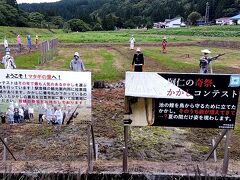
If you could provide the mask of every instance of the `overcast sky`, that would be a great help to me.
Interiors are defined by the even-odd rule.
[[[17,2],[18,4],[23,3],[36,3],[49,2],[55,2],[60,0],[17,0]]]

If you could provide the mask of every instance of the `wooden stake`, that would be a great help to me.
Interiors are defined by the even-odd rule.
[[[6,146],[2,145],[4,146],[3,153],[3,161],[6,161],[7,159],[7,150]],[[6,145],[7,143],[7,138],[4,138],[4,141]]]
[[[226,134],[226,137],[224,151],[224,156],[223,167],[222,171],[223,175],[227,175],[229,162],[229,150],[230,136],[230,130],[228,130]]]
[[[124,125],[124,140],[123,155],[123,172],[126,173],[128,172],[128,126],[126,125]]]

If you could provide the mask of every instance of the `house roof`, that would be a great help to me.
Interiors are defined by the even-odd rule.
[[[156,98],[177,99],[193,99],[193,96],[184,91],[170,82],[168,81],[157,73],[151,72],[126,72],[125,94],[125,96],[139,97],[152,98]],[[176,92],[183,92],[178,95],[169,96],[169,92],[170,90]]]
[[[230,18],[232,20],[239,20],[240,18],[240,14],[237,15]]]
[[[176,17],[172,19],[165,19],[165,22],[170,22],[178,19],[182,19],[182,17]]]
[[[230,20],[230,17],[222,17],[214,20],[218,21],[221,20],[226,20],[224,21],[229,20]]]

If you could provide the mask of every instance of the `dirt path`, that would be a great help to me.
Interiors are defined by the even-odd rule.
[[[140,173],[149,174],[156,173],[160,174],[162,173],[167,175],[174,174],[189,174],[199,176],[199,175],[212,176],[222,176],[222,162],[215,163],[213,162],[187,162],[181,161],[163,162],[159,162],[139,161],[129,160],[129,165],[128,169],[129,173]],[[8,161],[10,162],[0,162],[0,173],[13,172],[16,174],[19,173],[52,173],[81,173],[87,173],[87,163],[82,161],[64,162],[59,162],[55,161],[51,162],[35,161],[24,161],[14,162]],[[122,161],[101,161],[103,160],[93,162],[93,173],[101,173],[105,172],[117,173],[117,174],[122,172]],[[240,171],[240,162],[236,161],[230,161],[228,176],[235,176],[239,175]]]
[[[181,42],[169,42],[168,46],[194,46],[213,47],[221,47],[235,49],[239,49],[240,47],[240,42],[238,41],[217,41],[209,40],[205,40],[203,41],[199,41]],[[129,47],[129,44],[127,43],[77,43],[79,44],[73,43],[59,43],[59,47],[62,48],[70,48],[87,47],[91,47],[98,48],[103,47],[122,46]],[[161,42],[157,43],[137,43],[136,46],[143,46],[147,47],[156,46],[161,47]]]

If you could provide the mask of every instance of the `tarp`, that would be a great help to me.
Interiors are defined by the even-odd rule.
[[[193,96],[189,94],[165,79],[157,73],[151,72],[126,72],[125,92],[125,96],[137,97],[154,98],[178,99],[193,99]],[[170,96],[170,91],[173,92],[177,92],[179,93],[172,94],[172,92]]]

